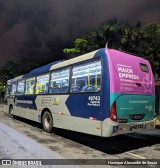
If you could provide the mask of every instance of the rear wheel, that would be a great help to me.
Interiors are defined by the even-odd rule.
[[[43,130],[48,133],[52,132],[53,128],[53,120],[52,116],[50,112],[46,111],[47,112],[44,112],[42,119]]]

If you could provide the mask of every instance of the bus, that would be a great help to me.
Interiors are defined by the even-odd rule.
[[[148,61],[140,57],[124,52],[108,48],[104,48],[64,61],[58,61],[33,70],[31,72],[7,81],[5,100],[5,112],[11,115],[17,116],[38,122],[42,124],[44,131],[51,132],[56,128],[60,128],[104,137],[109,137],[121,134],[147,131],[155,129],[155,85],[151,67]]]

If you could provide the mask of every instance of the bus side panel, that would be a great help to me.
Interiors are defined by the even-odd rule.
[[[73,95],[38,95],[35,101],[38,110],[41,111],[44,109],[50,109],[48,110],[52,113],[54,127],[61,128],[69,130],[91,134],[96,135],[101,135],[101,131],[100,126],[101,128],[100,122],[100,109],[98,114],[97,110],[96,112],[94,107],[87,106],[87,103],[89,103],[88,97],[90,97],[88,95],[80,94],[75,94]],[[93,116],[97,117],[98,120],[91,120],[90,121],[89,116]],[[88,107],[86,110],[86,106]]]
[[[94,58],[99,57],[101,58],[102,70],[101,88],[100,93],[96,93],[92,92],[88,93],[79,93],[77,94],[71,93],[66,103],[67,106],[71,114],[72,118],[72,130],[80,132],[101,136],[102,132],[102,121],[107,117],[109,117],[110,105],[109,97],[110,93],[109,80],[108,61],[106,55],[105,49],[101,49],[95,54]]]
[[[26,96],[22,95],[16,95],[15,98],[15,102],[14,115],[15,115],[19,116],[23,118],[30,119],[29,117],[28,116],[28,111],[31,110],[35,110],[37,109],[35,104],[35,100],[36,96],[35,95],[33,96],[29,95],[31,96],[25,95]],[[32,117],[31,119],[34,120]]]
[[[79,117],[75,117],[73,115],[71,119],[72,125],[72,130],[75,131],[89,134],[94,135],[101,136],[101,121],[97,120],[83,118]]]
[[[71,124],[70,113],[65,103],[68,98],[68,95],[38,95],[35,101],[37,108],[41,113],[42,110],[47,111],[47,108],[51,113],[53,118],[53,123],[54,127],[67,129],[71,130]]]
[[[35,102],[38,110],[41,111],[44,109],[50,109],[48,110],[52,113],[54,127],[61,128],[69,130],[97,135],[101,136],[100,121],[95,121],[85,117],[87,114],[87,116],[90,114],[85,113],[84,110],[85,107],[83,106],[85,105],[84,100],[84,96],[83,98],[78,95],[71,96],[67,95],[40,95],[36,98]],[[87,102],[88,100],[88,95],[86,98]],[[91,110],[90,112],[92,113],[93,111]],[[83,102],[82,104],[81,106],[81,102]],[[81,108],[82,106],[82,110]],[[83,114],[83,118],[82,116]]]
[[[81,93],[77,94],[71,94],[68,98],[66,102],[66,105],[71,115],[72,130],[85,133],[96,135],[101,135],[101,128],[100,130],[101,124],[101,110],[100,103],[102,103],[98,100],[101,98],[101,94],[97,93]]]

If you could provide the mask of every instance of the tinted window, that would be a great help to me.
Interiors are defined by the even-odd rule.
[[[99,60],[95,60],[97,61],[94,61],[86,63],[79,65],[73,67],[72,73],[71,86],[71,90],[69,90],[73,93],[83,92],[99,92],[101,88],[101,61]]]
[[[48,93],[49,78],[49,74],[47,74],[43,75],[37,76],[36,89],[36,94],[43,94]]]
[[[143,72],[149,72],[149,70],[146,64],[144,64],[140,63],[140,67]]]
[[[53,72],[51,74],[50,88],[49,93],[67,93],[69,88],[69,73],[70,71],[68,67],[67,69],[65,69]]]
[[[35,80],[35,76],[34,78],[30,78],[26,80],[26,85],[25,94],[34,94]]]
[[[11,90],[10,94],[13,95],[15,95],[16,91],[17,85],[16,83],[12,83],[11,86]]]
[[[24,89],[25,85],[24,84],[24,80],[20,81],[18,81],[17,88],[17,92],[15,93],[19,95],[24,94]]]

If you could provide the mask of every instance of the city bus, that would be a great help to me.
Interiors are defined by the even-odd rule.
[[[154,79],[151,67],[148,61],[140,57],[124,52],[107,48],[103,48],[65,61],[58,61],[33,70],[30,73],[22,75],[7,81],[5,100],[5,112],[10,114],[10,115],[22,117],[42,124],[44,131],[51,132],[56,128],[60,128],[104,137],[109,137],[121,134],[136,132],[141,132],[155,129],[155,92]]]

